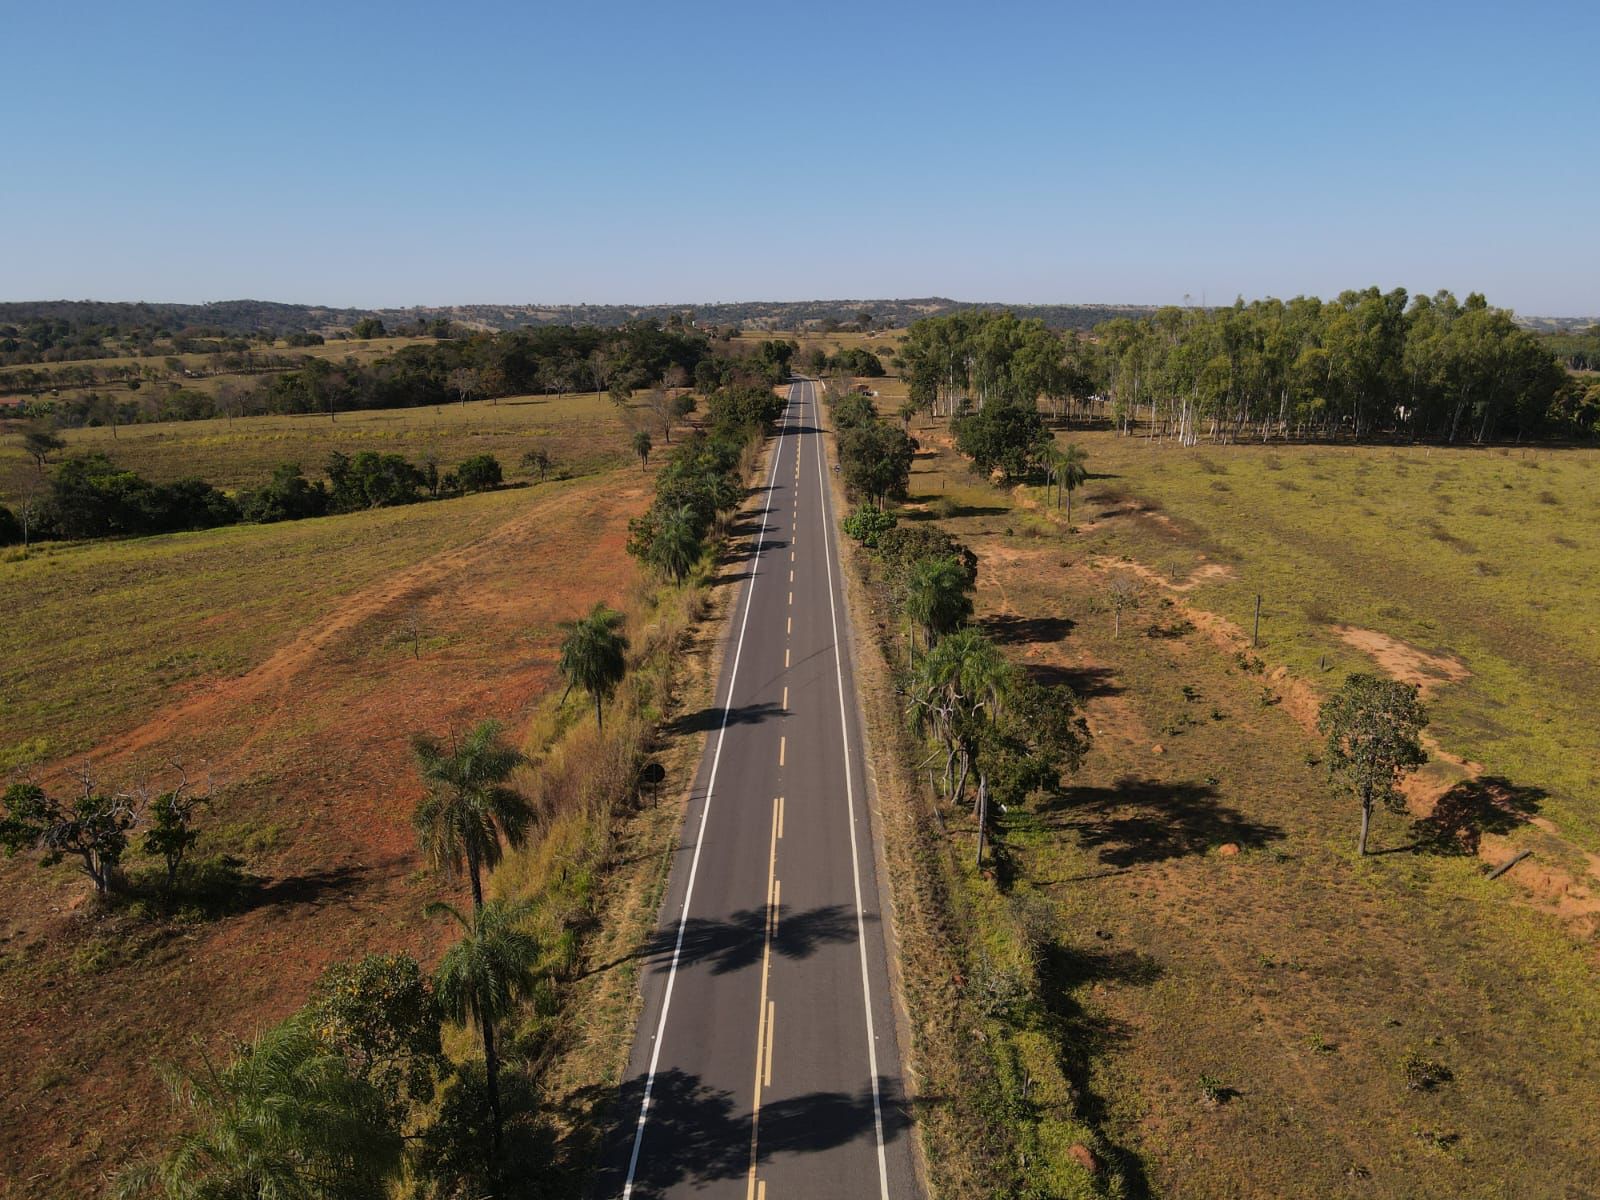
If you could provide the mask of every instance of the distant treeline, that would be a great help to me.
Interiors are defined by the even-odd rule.
[[[195,477],[164,484],[152,482],[99,453],[71,457],[59,463],[49,475],[47,492],[39,499],[24,499],[16,513],[0,505],[0,546],[29,541],[147,535],[205,529],[239,523],[271,523],[449,497],[496,487],[503,482],[503,469],[494,455],[478,453],[442,474],[434,461],[416,464],[398,454],[363,451],[352,456],[332,452],[324,464],[327,480],[308,481],[298,464],[282,464],[262,486],[232,496]]]
[[[700,305],[605,306],[467,305],[444,308],[346,309],[243,300],[199,305],[81,301],[0,302],[0,367],[83,359],[216,351],[305,335],[398,336],[445,336],[539,328],[593,326],[618,329],[638,322],[685,325],[704,332],[723,330],[783,331],[902,328],[916,320],[961,311],[1000,311],[1005,305],[966,303],[938,297],[906,300],[759,302]],[[1085,329],[1118,316],[1138,316],[1154,311],[1153,307],[1114,305],[1040,305],[1018,309],[1056,329]]]
[[[407,346],[373,363],[250,353],[218,355],[217,370],[266,371],[258,378],[225,379],[212,391],[189,387],[147,388],[135,396],[145,375],[133,366],[63,368],[78,387],[121,387],[72,397],[39,396],[25,404],[21,414],[65,427],[99,426],[151,421],[277,414],[334,413],[369,409],[410,407],[532,393],[608,391],[620,401],[639,388],[694,386],[705,395],[739,377],[775,384],[787,376],[795,345],[781,340],[718,342],[680,324],[638,321],[622,328],[566,327],[487,334]],[[44,389],[58,377],[35,378],[32,368],[11,372]]]
[[[1057,410],[1096,404],[1125,432],[1141,421],[1156,433],[1190,445],[1199,438],[1381,436],[1483,441],[1535,437],[1590,437],[1600,432],[1600,389],[1569,374],[1547,346],[1547,339],[1519,327],[1509,312],[1491,307],[1478,293],[1459,303],[1448,291],[1429,296],[1371,289],[1344,292],[1333,301],[1302,297],[1214,309],[1165,308],[1140,320],[1121,318],[1099,325],[1090,338],[1058,337],[1039,322],[1005,314],[960,314],[913,324],[900,356],[916,404],[952,416],[995,402],[1034,406],[1042,396]]]

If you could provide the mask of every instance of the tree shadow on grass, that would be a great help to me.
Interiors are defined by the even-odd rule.
[[[1219,844],[1234,843],[1242,849],[1259,848],[1286,835],[1279,826],[1251,820],[1237,809],[1218,802],[1216,789],[1209,784],[1123,777],[1110,787],[1072,786],[1046,804],[1042,811],[1069,812],[1067,827],[1076,830],[1082,845],[1098,849],[1100,861],[1112,867],[1127,867],[1200,854]]]
[[[1158,961],[1137,951],[1094,947],[1073,947],[1052,939],[1041,948],[1036,962],[1041,1000],[1048,1015],[1062,1070],[1073,1086],[1076,1116],[1103,1132],[1109,1104],[1093,1087],[1096,1060],[1116,1050],[1131,1038],[1131,1031],[1121,1022],[1086,1009],[1076,998],[1079,990],[1101,982],[1146,987],[1156,982],[1164,972]],[[1130,1149],[1104,1138],[1097,1149],[1124,1184],[1122,1194],[1134,1199],[1152,1194],[1143,1158]]]
[[[1053,643],[1062,640],[1075,628],[1076,622],[1064,617],[1025,617],[1013,615],[993,615],[976,623],[992,640],[1004,644]]]
[[[1502,776],[1485,776],[1456,783],[1440,797],[1430,815],[1413,823],[1412,830],[1415,842],[1404,849],[1450,855],[1473,855],[1477,854],[1483,833],[1508,834],[1524,824],[1539,812],[1548,794],[1543,788],[1515,784]]]
[[[1115,682],[1116,674],[1112,669],[1103,667],[1069,667],[1050,664],[1024,663],[1024,669],[1033,682],[1049,687],[1067,686],[1080,700],[1121,695],[1125,689]]]

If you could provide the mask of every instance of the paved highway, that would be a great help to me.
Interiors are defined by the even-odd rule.
[[[794,383],[756,519],[763,524],[748,558],[717,694],[722,706],[703,716],[711,735],[693,790],[657,933],[645,950],[644,1003],[623,1094],[623,1118],[610,1149],[600,1194],[629,1198],[684,1196],[753,1200],[914,1197],[918,1194],[889,989],[856,702],[823,439],[817,429],[815,384]]]

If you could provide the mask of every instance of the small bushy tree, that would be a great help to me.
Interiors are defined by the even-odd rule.
[[[1366,855],[1371,814],[1379,803],[1395,811],[1405,810],[1400,785],[1403,778],[1428,760],[1419,738],[1428,721],[1417,686],[1358,672],[1347,677],[1342,687],[1321,706],[1318,726],[1327,739],[1329,773],[1360,804],[1361,818],[1358,852]]]

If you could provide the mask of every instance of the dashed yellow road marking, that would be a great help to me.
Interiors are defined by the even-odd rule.
[[[780,767],[784,766],[786,750],[786,737],[780,735],[780,746],[779,763]]]
[[[776,1003],[768,997],[768,988],[772,946],[781,887],[776,875],[776,849],[782,826],[783,797],[774,797],[771,836],[769,847],[769,877],[758,1011],[750,1152],[747,1180],[747,1198],[754,1200],[764,1195],[764,1183],[757,1180],[759,1124],[763,1087],[771,1085],[772,1051],[772,1023]],[[782,739],[780,739],[780,764],[782,757]]]
[[[790,665],[790,650],[786,647],[785,654],[785,669],[788,669]]]
[[[787,712],[788,706],[788,689],[786,685],[783,689],[783,694],[781,708]]]
[[[793,603],[793,593],[791,590],[788,594],[788,603],[791,607]]]
[[[792,635],[792,616],[786,619],[786,634]]]

